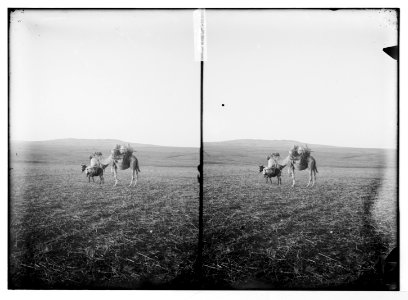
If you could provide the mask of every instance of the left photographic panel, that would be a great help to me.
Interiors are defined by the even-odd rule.
[[[194,277],[194,264],[197,253],[199,186],[197,179],[200,141],[200,65],[194,59],[193,10],[99,10],[9,9],[9,285],[9,289],[189,289]]]

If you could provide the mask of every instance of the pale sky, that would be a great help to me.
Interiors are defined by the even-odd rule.
[[[385,54],[382,48],[397,45],[397,19],[393,12],[374,10],[212,10],[207,12],[208,60],[205,64],[205,105],[204,134],[206,142],[248,138],[297,140],[302,142],[342,146],[396,148],[397,120],[397,61]]]
[[[207,10],[207,39],[208,59],[205,63],[204,98],[204,141],[214,141],[249,138],[298,140],[302,142],[355,147],[396,147],[397,62],[383,52],[382,48],[398,44],[396,18],[393,12],[372,10]],[[200,119],[199,90],[200,68],[198,62],[194,61],[193,10],[26,10],[16,12],[11,16],[10,37],[10,136],[16,140],[42,140],[60,138],[112,138],[141,143],[178,146],[199,146]]]
[[[200,69],[199,62],[194,61],[193,43],[192,10],[47,10],[15,11],[11,18],[10,43],[11,85],[10,104],[10,139],[21,140],[41,140],[61,138],[113,138],[132,142],[174,146],[190,146],[199,147],[200,135],[200,104],[199,83]]]

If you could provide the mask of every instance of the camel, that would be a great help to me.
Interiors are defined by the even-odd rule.
[[[138,174],[140,171],[138,163],[138,159],[136,157],[133,153],[133,150],[129,150],[125,153],[119,154],[119,147],[116,147],[108,158],[106,163],[112,163],[111,170],[114,175],[115,182],[114,186],[116,186],[118,182],[117,175],[117,169],[124,170],[130,168],[132,171],[132,177],[129,186],[133,186],[132,185],[134,181],[134,186],[136,186],[138,178]]]
[[[306,146],[304,150],[303,148],[295,146],[289,151],[289,155],[284,160],[284,164],[288,166],[288,173],[292,178],[293,184],[292,182],[292,187],[294,187],[296,182],[295,179],[295,169],[300,171],[305,170],[309,170],[309,179],[308,183],[306,187],[313,187],[315,183],[316,179],[316,173],[318,173],[317,167],[316,165],[316,161],[313,156],[308,153],[312,152]]]

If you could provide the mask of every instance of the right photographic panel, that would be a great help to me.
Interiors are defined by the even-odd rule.
[[[398,72],[399,9],[207,9],[206,13],[207,59],[204,63],[203,82],[204,234],[203,272],[213,288],[227,289],[332,290],[399,290],[398,127]]]

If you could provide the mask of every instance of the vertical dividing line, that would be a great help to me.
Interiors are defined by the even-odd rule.
[[[400,188],[399,190],[400,174],[399,170],[400,162],[400,113],[400,62],[399,58],[400,54],[400,32],[401,28],[400,17],[400,8],[396,8],[397,16],[397,22],[398,26],[397,43],[398,47],[397,52],[398,56],[397,63],[397,174],[396,178],[397,182],[397,225],[397,237],[398,259],[398,265],[400,269],[398,276],[397,291],[401,291],[401,253],[401,248],[400,233],[401,235],[400,226],[401,226],[400,219]]]
[[[7,61],[7,73],[8,79],[7,88],[8,94],[7,92],[8,98],[8,115],[7,119],[8,127],[8,168],[10,168],[11,158],[10,160],[11,155],[10,144],[10,122],[11,124],[10,117],[10,98],[11,100],[10,91],[10,72],[11,74],[10,67],[10,52],[11,48],[10,43],[10,32],[11,22],[10,24],[12,9],[8,7],[8,13],[7,17],[8,21],[7,36],[7,48],[8,46],[7,53],[8,54]],[[9,227],[8,234],[8,265],[9,269],[8,276],[8,289],[13,289],[13,285],[15,285],[12,280],[10,269],[11,264],[12,260],[10,254],[13,253],[11,249],[11,201],[10,190],[11,192],[10,170],[8,169],[7,183],[8,187],[8,217],[7,215],[8,221],[8,229]]]
[[[200,180],[199,185],[200,183],[199,202],[199,226],[198,247],[197,268],[197,272],[200,280],[202,276],[202,263],[203,241],[203,189],[204,175],[203,152],[204,154],[203,145],[203,100],[204,66],[204,61],[201,61],[200,84]]]

